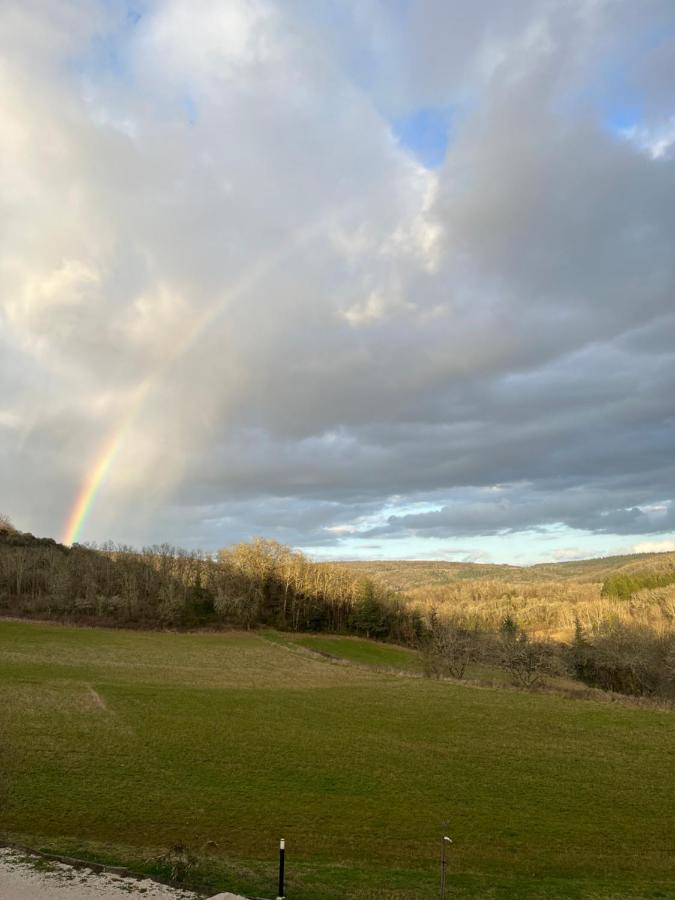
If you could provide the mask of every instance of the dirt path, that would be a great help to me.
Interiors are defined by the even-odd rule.
[[[14,849],[0,848],[0,899],[5,900],[128,900],[132,898],[143,898],[147,900],[198,900],[198,895],[190,891],[175,889],[147,879],[139,880],[104,872],[98,874],[87,868],[74,868],[62,863],[49,861]]]

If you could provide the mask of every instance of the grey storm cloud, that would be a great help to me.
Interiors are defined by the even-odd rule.
[[[490,496],[474,491],[439,509],[415,514],[389,516],[387,524],[362,532],[365,538],[414,532],[428,537],[465,536],[495,534],[541,529],[561,524],[573,529],[591,531],[602,534],[635,535],[668,532],[675,528],[675,505],[669,502],[652,506],[608,508],[608,503],[629,502],[628,497],[635,497],[634,490],[623,495],[620,489],[609,490],[565,489],[549,494],[534,491],[527,484],[505,488],[499,488]]]
[[[106,447],[120,439],[82,536],[140,542],[167,539],[210,547],[263,532],[297,546],[338,548],[365,538],[495,535],[558,525],[595,534],[634,535],[675,531],[675,112],[672,91],[674,7],[665,0],[489,3],[448,2],[309,4],[286,0],[128,2],[8,0],[0,10],[0,380],[0,507],[22,527],[57,535]],[[395,131],[399,118],[429,108],[446,110],[452,125],[442,165],[426,169]]]

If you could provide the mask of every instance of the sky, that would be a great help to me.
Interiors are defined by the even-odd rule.
[[[19,529],[72,542],[170,543],[208,551],[261,534],[301,549],[316,558],[415,558],[523,563],[675,548],[675,5],[669,0],[219,0],[5,0],[0,5],[0,509]]]

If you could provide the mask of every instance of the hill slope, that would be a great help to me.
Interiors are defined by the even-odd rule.
[[[614,556],[556,563],[546,563],[529,566],[518,566],[438,561],[352,561],[344,563],[349,569],[366,577],[375,578],[394,590],[403,591],[430,585],[445,584],[458,581],[481,580],[499,580],[511,583],[553,581],[575,581],[581,583],[600,583],[613,574],[656,573],[675,571],[675,552],[665,552]]]

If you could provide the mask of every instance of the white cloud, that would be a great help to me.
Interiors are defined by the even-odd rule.
[[[71,324],[69,312],[96,301],[96,293],[100,284],[100,275],[93,269],[78,259],[66,259],[49,272],[37,274],[27,270],[18,277],[23,289],[17,296],[8,298],[5,308],[7,319],[21,336],[41,338],[41,342],[63,341]]]
[[[652,159],[662,159],[670,155],[675,144],[675,115],[668,120],[660,123],[655,127],[633,126],[622,131],[624,137],[635,144],[642,150],[648,153]]]
[[[639,542],[632,546],[630,552],[635,553],[650,553],[671,552],[675,552],[675,540],[669,539],[662,539],[664,540],[645,541]]]

